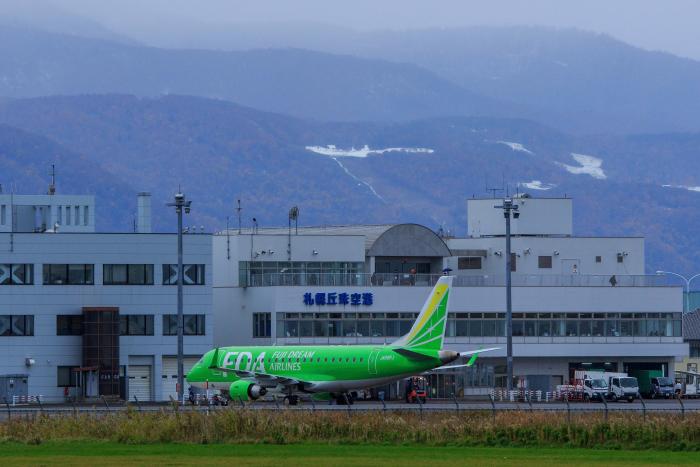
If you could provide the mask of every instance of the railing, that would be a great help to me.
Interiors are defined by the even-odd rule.
[[[442,275],[438,274],[348,273],[307,273],[250,273],[242,277],[240,286],[245,287],[278,286],[345,286],[368,287],[403,286],[417,286],[432,287]],[[668,285],[664,277],[657,275],[556,275],[512,274],[512,283],[513,287],[659,287]],[[453,284],[457,287],[505,287],[505,275],[456,275]]]

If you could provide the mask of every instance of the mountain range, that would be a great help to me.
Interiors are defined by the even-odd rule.
[[[261,111],[223,101],[184,96],[141,98],[125,95],[86,95],[4,100],[0,105],[0,121],[8,136],[0,136],[0,158],[23,161],[2,172],[3,183],[22,187],[41,188],[54,152],[58,161],[59,191],[97,193],[99,205],[108,204],[110,215],[98,220],[103,229],[122,231],[131,229],[137,191],[153,191],[155,224],[158,230],[172,229],[173,215],[165,206],[179,184],[195,204],[189,221],[212,230],[235,224],[234,200],[242,199],[244,226],[255,216],[261,226],[285,225],[289,207],[299,205],[303,224],[418,222],[459,235],[466,233],[466,197],[485,195],[485,187],[502,187],[505,180],[511,193],[527,192],[535,196],[565,196],[574,198],[576,235],[635,235],[647,237],[647,256],[649,271],[673,266],[678,270],[690,270],[699,261],[697,232],[700,227],[699,193],[692,188],[700,185],[697,170],[692,171],[692,148],[700,136],[675,134],[646,136],[572,136],[537,123],[521,119],[473,117],[444,117],[401,123],[330,123],[310,121]],[[104,185],[115,186],[106,194]]]

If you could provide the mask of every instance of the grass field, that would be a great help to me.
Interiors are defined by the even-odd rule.
[[[519,466],[526,465],[636,465],[700,465],[700,453],[693,452],[643,451],[627,451],[565,448],[511,448],[356,445],[301,444],[291,445],[211,445],[165,444],[132,445],[98,442],[48,442],[38,445],[30,445],[14,443],[3,443],[0,448],[0,462],[6,465],[96,465],[104,466],[119,465],[195,465],[280,466],[303,464],[325,466],[393,466],[432,465],[436,466],[467,465]]]

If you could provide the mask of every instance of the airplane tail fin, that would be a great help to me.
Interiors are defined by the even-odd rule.
[[[417,319],[408,333],[392,344],[392,345],[415,349],[430,350],[441,350],[444,339],[447,319],[449,297],[451,289],[453,276],[444,276],[439,279],[425,303]]]

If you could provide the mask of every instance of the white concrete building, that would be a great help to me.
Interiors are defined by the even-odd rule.
[[[94,233],[94,199],[90,196],[43,195],[39,196],[0,195],[0,380],[13,388],[0,396],[26,394],[43,396],[45,401],[62,401],[66,396],[91,397],[101,395],[142,400],[167,400],[176,393],[177,238],[175,234],[150,233],[150,200],[147,194],[140,194],[137,233]],[[211,235],[190,234],[184,236],[185,371],[213,345]]]
[[[386,344],[407,332],[435,280],[446,270],[457,276],[450,304],[446,346],[455,350],[469,350],[484,346],[499,346],[503,349],[479,359],[475,367],[430,376],[433,398],[483,393],[495,386],[505,386],[505,248],[503,212],[494,208],[498,200],[468,200],[468,238],[442,238],[425,227],[412,224],[291,229],[230,230],[213,236],[215,345],[310,344]],[[521,216],[513,222],[514,370],[518,386],[546,390],[571,379],[576,369],[602,369],[622,371],[657,368],[666,372],[689,353],[681,335],[682,288],[667,286],[663,278],[644,274],[644,242],[642,238],[583,238],[573,236],[572,200],[517,198]]]

